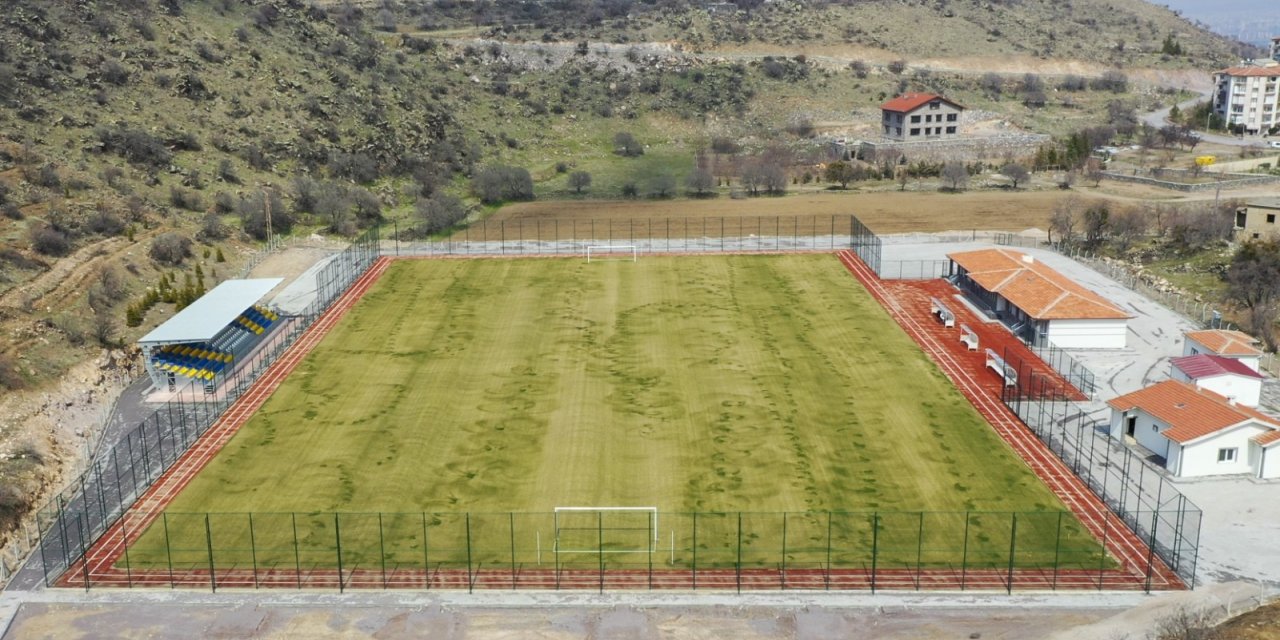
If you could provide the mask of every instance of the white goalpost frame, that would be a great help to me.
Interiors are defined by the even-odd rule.
[[[592,262],[594,257],[596,262],[608,259],[619,260],[626,260],[625,254],[629,250],[631,262],[638,262],[638,247],[635,245],[586,245],[584,248],[585,256],[588,263]],[[603,258],[602,256],[615,256],[611,258]],[[616,257],[620,255],[624,257]]]
[[[553,514],[554,537],[552,553],[592,553],[596,554],[609,553],[632,553],[645,552],[652,553],[657,547],[659,539],[658,526],[658,507],[596,507],[579,506],[575,507],[554,507]],[[652,540],[648,549],[619,549],[615,550],[595,549],[560,549],[560,515],[562,513],[585,512],[644,512],[648,514],[649,523],[652,536]]]

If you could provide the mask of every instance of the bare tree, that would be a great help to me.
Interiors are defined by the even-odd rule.
[[[1274,238],[1245,242],[1234,255],[1226,273],[1227,297],[1245,308],[1251,330],[1263,340],[1269,350],[1276,350],[1276,341],[1273,334],[1273,328],[1277,319],[1277,309],[1280,304],[1280,242]]]
[[[1030,177],[1030,173],[1026,167],[1018,163],[1011,162],[1007,164],[1000,169],[1000,173],[1012,181],[1014,189],[1017,189],[1020,183],[1027,181]]]
[[[1076,237],[1076,230],[1078,223],[1078,213],[1084,206],[1077,196],[1072,195],[1059,200],[1053,205],[1049,222],[1049,241],[1052,245],[1054,232],[1058,232],[1058,242],[1066,246],[1074,244]]]
[[[1150,219],[1147,211],[1141,208],[1131,208],[1115,212],[1111,217],[1110,224],[1112,246],[1121,251],[1126,251],[1136,242],[1145,236],[1150,226]]]
[[[1084,230],[1084,244],[1091,249],[1097,249],[1111,232],[1111,213],[1108,204],[1101,202],[1096,202],[1085,209],[1082,218]]]
[[[963,163],[958,161],[950,161],[944,164],[940,174],[942,179],[950,191],[960,191],[967,186],[969,178],[969,174],[967,169]]]
[[[686,177],[685,181],[686,187],[698,197],[702,197],[709,193],[714,186],[715,182],[715,178],[710,171],[704,168],[695,167]]]
[[[1083,168],[1083,174],[1085,178],[1093,182],[1095,188],[1099,186],[1101,181],[1104,177],[1103,170],[1104,172],[1102,160],[1090,156],[1086,161]]]
[[[781,164],[774,162],[766,161],[762,163],[761,170],[763,185],[769,195],[779,195],[785,193],[787,189],[788,180],[786,171]]]

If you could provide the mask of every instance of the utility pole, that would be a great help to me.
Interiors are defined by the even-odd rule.
[[[273,249],[273,234],[271,206],[268,188],[263,188],[262,192],[264,197],[264,207],[268,250]]]

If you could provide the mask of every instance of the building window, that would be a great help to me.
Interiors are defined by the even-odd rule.
[[[1274,224],[1276,220],[1276,214],[1267,214],[1266,217],[1266,222],[1269,223]]]
[[[910,135],[912,136],[916,136],[920,135],[920,129],[918,128],[911,128],[910,131]]]
[[[1152,431],[1154,431],[1158,432],[1158,426],[1154,424],[1152,426]]]
[[[922,120],[920,115],[914,115],[912,116],[911,117],[911,122],[914,123],[918,123]]]
[[[1220,448],[1218,451],[1218,463],[1232,462],[1236,460],[1238,448]]]
[[[929,104],[929,108],[932,110],[936,110],[940,108],[940,102],[936,101],[933,102]]]
[[[955,134],[957,128],[954,126],[948,126],[946,129],[946,133],[951,134]]]
[[[953,113],[947,115],[947,122],[953,122],[957,121],[957,114]]]

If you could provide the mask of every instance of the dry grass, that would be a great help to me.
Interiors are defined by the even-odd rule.
[[[1020,231],[1031,228],[1047,228],[1052,206],[1065,195],[1058,191],[1030,191],[1026,192],[970,192],[955,194],[920,192],[818,193],[777,198],[646,201],[585,201],[563,202],[545,201],[514,204],[503,208],[488,219],[492,222],[505,221],[674,218],[855,215],[879,233],[920,232],[975,229]]]

